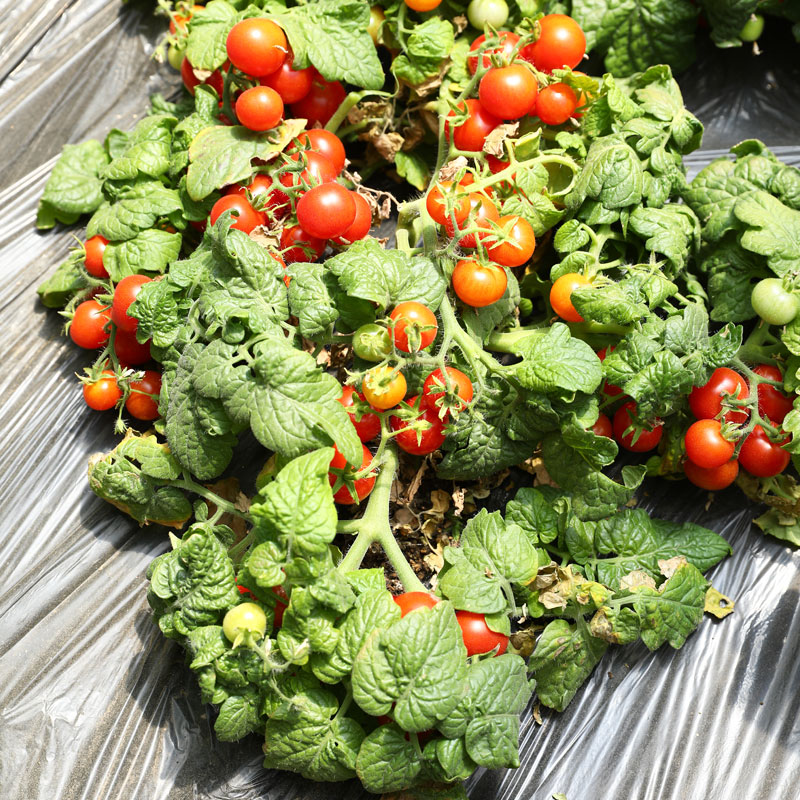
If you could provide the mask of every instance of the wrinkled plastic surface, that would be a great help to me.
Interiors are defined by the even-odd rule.
[[[3,368],[0,374],[0,790],[3,799],[218,800],[366,797],[354,782],[338,787],[312,784],[289,774],[263,771],[257,737],[232,745],[215,741],[209,716],[177,645],[164,639],[150,620],[145,599],[145,566],[168,545],[163,529],[142,529],[89,492],[84,478],[87,455],[114,446],[113,417],[86,411],[74,378],[89,359],[59,334],[59,317],[36,303],[35,288],[65,255],[73,240],[69,229],[37,234],[33,226],[36,202],[61,145],[103,135],[114,124],[126,129],[143,112],[149,92],[177,86],[175,75],[147,60],[164,24],[151,19],[150,8],[98,0],[24,2],[4,0],[0,3],[0,150],[3,154],[0,184],[0,295]],[[780,800],[797,797],[800,753],[800,554],[750,528],[754,510],[732,489],[706,507],[706,494],[687,485],[661,482],[646,486],[642,503],[661,516],[698,522],[724,534],[736,552],[710,573],[715,586],[736,600],[736,614],[721,622],[708,619],[679,652],[665,647],[653,655],[640,646],[612,649],[563,715],[545,711],[542,727],[527,712],[522,722],[522,768],[476,775],[470,784],[471,798],[545,800],[558,791],[572,800]],[[692,99],[714,88],[729,99],[725,113],[710,112],[709,146],[726,147],[744,136],[759,135],[770,144],[798,144],[797,121],[783,117],[787,109],[798,115],[797,80],[789,91],[759,93],[756,105],[766,110],[762,125],[748,113],[739,128],[739,110],[753,107],[752,86],[737,96],[738,75],[729,73],[713,86],[684,83]],[[800,148],[780,147],[777,153],[798,163]],[[702,153],[689,159],[694,171],[715,154]]]

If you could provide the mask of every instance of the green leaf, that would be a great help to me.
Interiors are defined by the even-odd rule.
[[[117,242],[132,239],[141,231],[152,227],[159,217],[164,217],[181,208],[181,203],[177,191],[166,187],[158,180],[141,180],[119,191],[113,203],[102,205],[91,218],[87,226],[87,238],[98,234],[111,241]]]
[[[221,625],[210,625],[197,628],[189,632],[186,641],[186,647],[192,659],[189,665],[191,669],[196,670],[202,667],[212,665],[215,660],[231,649],[231,645],[224,633]]]
[[[190,24],[186,50],[186,56],[196,69],[213,71],[222,65],[227,58],[226,41],[229,32],[239,17],[235,8],[224,0],[212,0],[205,7],[203,13],[194,16]]]
[[[686,563],[679,566],[663,585],[657,589],[646,586],[637,586],[632,590],[636,598],[634,608],[641,621],[641,637],[648,649],[655,650],[665,642],[677,649],[681,647],[689,634],[696,629],[703,617],[706,591],[709,585],[697,568],[691,564]]]
[[[103,201],[101,173],[110,160],[102,144],[95,140],[89,140],[77,145],[65,145],[62,152],[49,177],[39,203],[37,218],[37,228],[42,229],[52,228],[56,223],[73,224],[81,214],[94,212]]]
[[[312,340],[329,334],[339,315],[334,299],[336,293],[335,278],[320,264],[299,262],[290,265],[288,273],[291,277],[288,293],[289,306],[292,315],[298,318],[298,325],[301,335]]]
[[[218,716],[214,724],[214,730],[217,737],[220,741],[227,742],[237,741],[258,728],[259,720],[255,697],[249,697],[234,695],[227,698],[221,705]]]
[[[557,537],[559,532],[559,514],[552,497],[548,500],[540,489],[524,487],[518,490],[514,498],[507,503],[505,515],[506,522],[518,525],[526,535],[531,543],[535,545],[540,542],[547,543],[554,541]]]
[[[562,712],[575,695],[578,689],[588,677],[607,649],[607,643],[592,636],[585,622],[581,619],[574,625],[563,619],[557,619],[550,622],[541,634],[528,665],[536,680],[536,692],[541,704]]]
[[[633,149],[622,139],[616,136],[608,136],[593,142],[589,150],[583,169],[580,173],[571,192],[565,198],[566,207],[575,211],[587,198],[599,201],[607,209],[617,209],[637,205],[641,202],[643,189],[643,175],[641,163]]]
[[[448,715],[460,701],[465,687],[466,669],[466,650],[452,605],[444,600],[431,609],[421,609],[407,615],[389,627],[373,634],[356,657],[352,675],[353,697],[360,707],[373,716],[389,713],[394,702],[393,719],[403,730],[415,732],[426,730]]]
[[[456,608],[479,613],[497,613],[508,609],[508,600],[503,588],[510,583],[526,585],[535,578],[538,567],[538,554],[518,525],[505,523],[499,512],[489,513],[483,508],[476,516],[469,520],[463,532],[459,548],[448,546],[445,550],[445,556],[448,566],[440,575],[439,585],[444,596],[451,600]]]
[[[395,725],[381,725],[364,738],[356,760],[356,770],[365,790],[376,793],[398,791],[409,787],[422,770],[422,761],[413,743],[406,740],[404,732]]]
[[[434,16],[414,26],[411,33],[406,40],[405,52],[398,56],[392,64],[392,70],[397,78],[413,87],[417,86],[438,75],[443,63],[451,55],[455,42],[455,36],[453,26],[448,20]]]
[[[168,347],[175,343],[183,322],[179,310],[179,301],[175,299],[179,291],[168,279],[148,283],[143,285],[129,309],[128,314],[138,319],[137,337],[146,340],[151,338],[155,347]]]
[[[701,5],[711,28],[711,38],[719,46],[728,46],[741,44],[739,34],[751,14],[755,13],[759,5],[759,0],[701,0]]]
[[[611,644],[627,644],[632,643],[640,637],[640,621],[638,616],[632,609],[625,607],[620,608],[608,606],[601,606],[590,620],[590,631],[592,636],[597,637]]]
[[[382,311],[404,301],[417,301],[436,311],[441,303],[447,284],[437,268],[430,259],[420,256],[411,256],[401,250],[384,250],[375,239],[368,238],[355,243],[344,252],[329,259],[325,264],[325,268],[337,276],[342,289],[350,296],[375,302]]]
[[[659,208],[638,208],[633,211],[629,220],[630,229],[645,240],[645,249],[664,255],[676,272],[685,267],[700,238],[700,225],[692,211],[684,206],[674,204]]]
[[[470,777],[478,766],[468,755],[465,743],[463,738],[451,739],[438,738],[426,744],[423,753],[427,769],[439,780],[446,782],[462,781]]]
[[[63,308],[74,294],[88,286],[87,276],[82,268],[83,260],[83,254],[79,251],[74,251],[37,289],[37,293],[43,305],[49,308]]]
[[[760,516],[754,519],[754,523],[765,533],[796,546],[800,546],[800,523],[796,517],[781,512],[774,508],[769,510]]]
[[[479,308],[474,308],[464,305],[461,309],[461,321],[469,333],[476,339],[483,342],[487,340],[492,331],[513,319],[520,302],[520,294],[518,280],[512,271],[506,269],[507,281],[506,288],[502,296],[492,304]]]
[[[763,257],[743,249],[737,241],[725,238],[702,257],[701,268],[709,273],[708,290],[711,302],[710,316],[712,320],[738,322],[752,319],[755,315],[750,299],[753,287],[760,280],[770,276]]]
[[[506,654],[492,659],[484,660],[471,664],[467,673],[469,692],[447,718],[439,723],[438,728],[448,739],[464,736],[467,754],[478,765],[492,769],[519,767],[519,716],[527,706],[531,696],[531,689],[528,682],[525,662],[518,655]]]
[[[394,163],[398,174],[414,187],[421,191],[425,191],[430,179],[430,169],[426,160],[418,153],[414,151],[407,152],[400,149],[395,155]]]
[[[779,276],[791,270],[796,270],[800,264],[800,212],[786,207],[776,198],[762,191],[739,198],[734,207],[734,214],[739,221],[748,227],[741,236],[741,244],[745,249],[766,256],[768,267]]]
[[[103,170],[102,175],[106,179],[119,181],[136,179],[140,173],[156,179],[166,173],[170,165],[172,131],[177,122],[176,117],[165,115],[154,115],[143,118],[127,136],[124,148]]]
[[[152,228],[140,232],[133,238],[126,241],[107,245],[103,255],[103,263],[111,279],[116,282],[129,275],[155,272],[164,274],[169,263],[179,257],[182,238],[180,233],[173,233],[163,230]]]
[[[273,160],[283,149],[304,127],[304,122],[297,120],[286,120],[272,130],[262,133],[251,131],[241,126],[217,126],[204,128],[193,139],[189,149],[190,164],[188,169],[186,186],[189,196],[196,201],[200,201],[216,189],[248,179],[253,172],[252,161],[256,158],[265,162]]]

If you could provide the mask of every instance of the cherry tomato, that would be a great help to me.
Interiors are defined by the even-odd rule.
[[[758,385],[757,393],[759,414],[777,424],[783,422],[784,418],[793,408],[793,400],[775,387],[764,383]],[[783,375],[780,369],[774,366],[763,364],[754,368],[754,372],[764,378],[783,384]]]
[[[254,207],[267,213],[278,219],[285,217],[289,212],[290,208],[288,203],[288,199],[284,193],[274,189],[272,178],[263,174],[256,174],[250,183],[244,186],[239,185],[226,189],[225,196],[234,194],[244,198]]]
[[[369,323],[359,327],[353,334],[353,348],[356,356],[370,362],[380,362],[392,354],[392,340],[386,327],[375,323]]]
[[[278,597],[274,611],[274,617],[273,630],[277,630],[281,628],[285,611],[289,603],[289,598],[282,586],[272,587],[272,592]]]
[[[459,225],[459,229],[475,226],[486,229],[486,233],[467,233],[459,239],[459,245],[464,248],[469,249],[476,247],[477,243],[476,239],[483,241],[491,234],[491,222],[499,222],[500,216],[494,203],[484,193],[472,192],[467,196],[470,203],[470,213],[464,225]],[[450,237],[454,237],[455,231],[452,221],[449,217],[445,219],[445,230]]]
[[[633,423],[631,413],[636,414],[636,402],[630,401],[623,404],[614,415],[613,426],[614,437],[621,446],[633,452],[646,452],[655,448],[660,441],[663,433],[663,425],[659,422],[651,429],[644,429],[635,439],[635,431],[626,433]]]
[[[493,56],[501,58],[505,61],[509,61],[512,53],[520,39],[518,35],[510,31],[499,31],[490,38],[496,40],[500,40],[498,44],[485,50],[481,59],[483,67],[487,68],[491,67],[491,60]],[[477,71],[478,63],[478,57],[477,53],[488,37],[484,34],[475,39],[472,43],[470,48],[470,52],[475,54],[468,57],[468,67],[471,75]]]
[[[487,24],[496,29],[505,24],[508,19],[509,13],[508,4],[503,0],[471,0],[467,9],[467,13],[470,24],[482,31]]]
[[[760,14],[752,13],[742,28],[739,33],[739,38],[744,42],[753,42],[757,41],[763,32],[765,24],[765,18]]]
[[[111,312],[111,319],[119,329],[135,335],[138,326],[138,319],[129,315],[128,310],[144,284],[151,282],[151,278],[141,275],[131,275],[122,279],[115,288]]]
[[[223,619],[223,633],[230,642],[234,642],[241,634],[252,634],[256,640],[263,638],[266,631],[266,615],[260,606],[252,602],[245,602],[235,606],[226,613]]]
[[[110,409],[114,407],[122,396],[122,392],[118,385],[114,372],[110,370],[104,370],[100,378],[96,381],[83,384],[83,396],[87,405],[94,410],[102,411]]]
[[[396,372],[391,366],[385,365],[373,368],[367,372],[362,382],[362,393],[367,402],[376,409],[383,410],[391,408],[401,401],[407,392],[407,381],[401,372]]]
[[[467,111],[467,116],[463,123],[452,128],[452,137],[455,147],[460,150],[472,152],[481,151],[489,133],[501,124],[502,120],[487,111],[477,99],[467,99],[460,106],[461,111]],[[446,133],[451,131],[449,122],[446,126]],[[456,112],[449,112],[448,117],[454,117]]]
[[[505,238],[488,248],[488,255],[494,262],[507,267],[516,267],[526,263],[534,253],[535,245],[535,236],[532,226],[524,219],[517,216],[510,215],[500,217],[496,224],[505,233]]]
[[[372,210],[368,202],[363,195],[356,192],[350,192],[355,205],[355,214],[353,222],[350,225],[340,236],[334,237],[333,242],[339,245],[346,245],[365,238],[368,235],[372,225]]]
[[[425,12],[436,8],[441,4],[442,0],[405,0],[406,7],[419,12]]]
[[[344,100],[347,94],[341,83],[337,81],[328,82],[318,74],[313,79],[311,88],[304,98],[297,102],[292,104],[291,111],[293,117],[306,120],[309,128],[313,127],[316,123],[324,127],[328,122]]]
[[[280,183],[288,188],[308,186],[312,187],[322,184],[334,182],[337,176],[336,169],[329,159],[317,152],[309,150],[294,153],[289,156],[290,160],[305,165],[300,172],[292,171],[284,171],[279,178]],[[281,200],[287,197],[279,192]]]
[[[286,263],[303,262],[314,262],[323,254],[327,244],[326,240],[309,235],[298,225],[293,225],[282,229],[280,243],[282,251],[282,257]]]
[[[126,410],[135,418],[147,421],[158,418],[158,399],[161,389],[161,376],[159,372],[152,370],[146,370],[142,379],[137,381],[132,381],[130,385],[131,391],[125,403]]]
[[[727,395],[741,399],[747,398],[749,394],[749,388],[743,377],[731,369],[725,368],[716,368],[712,374],[708,382],[702,386],[692,388],[688,400],[691,411],[697,419],[713,419],[722,411],[722,397]],[[743,411],[730,411],[725,414],[725,420],[732,423],[741,423],[747,420],[748,414]]]
[[[277,126],[283,117],[284,109],[284,103],[278,92],[268,86],[256,86],[242,92],[235,103],[235,111],[241,125],[253,131],[261,132],[269,130]]]
[[[480,308],[490,305],[500,299],[505,293],[508,279],[505,270],[500,267],[490,264],[481,264],[477,261],[472,259],[463,259],[458,261],[451,277],[453,290],[461,301],[474,308]]]
[[[609,438],[613,438],[613,427],[610,419],[605,413],[600,413],[597,420],[590,429],[597,436],[603,436]]]
[[[279,94],[284,105],[297,102],[304,98],[310,90],[315,72],[313,66],[297,70],[293,68],[293,56],[289,55],[275,72],[263,79],[262,83]]]
[[[226,44],[228,57],[233,65],[248,75],[255,77],[264,77],[277,71],[283,63],[288,53],[288,44],[283,30],[271,20],[257,17],[243,20],[232,27],[227,37]]]
[[[433,608],[440,600],[427,592],[416,592],[408,592],[398,595],[393,596],[393,600],[401,608],[401,617],[405,617],[408,613],[421,608]]]
[[[297,136],[297,140],[306,151],[313,151],[327,158],[334,167],[338,176],[345,166],[346,156],[344,145],[336,134],[324,129],[313,129],[301,133]]]
[[[756,425],[753,430],[747,437],[741,447],[739,454],[739,461],[742,467],[755,477],[770,477],[780,474],[788,466],[790,459],[790,454],[777,443],[770,441],[761,425]],[[789,441],[789,436],[784,440],[784,444]]]
[[[353,193],[340,184],[333,182],[329,182],[313,187],[302,195],[297,203],[296,210],[298,222],[305,232],[322,240],[342,235],[355,220],[356,208]]]
[[[479,83],[479,98],[481,106],[490,113],[504,120],[515,120],[524,116],[532,110],[538,91],[538,83],[532,71],[525,64],[515,63],[505,67],[493,68],[487,71]]]
[[[400,303],[391,311],[390,318],[393,324],[390,328],[393,336],[395,347],[399,350],[406,353],[417,352],[429,346],[435,338],[438,329],[438,325],[434,313],[428,308],[419,302],[409,301]]]
[[[683,465],[684,472],[689,481],[700,488],[712,491],[723,489],[731,485],[739,474],[739,462],[735,458],[722,465],[708,469],[700,467],[689,460],[685,461]]]
[[[193,5],[191,9],[187,9],[182,13],[172,13],[169,28],[170,34],[175,34],[178,29],[185,30],[188,22],[190,21],[195,13],[203,10],[204,6],[200,5]]]
[[[549,299],[554,312],[566,322],[583,322],[583,318],[576,310],[571,299],[572,292],[579,287],[591,285],[589,279],[578,273],[567,273],[556,280],[551,288]]]
[[[392,430],[396,432],[395,440],[399,448],[412,455],[426,455],[440,448],[445,439],[444,428],[444,423],[439,417],[435,409],[425,407],[420,404],[417,419],[429,426],[423,430],[418,430],[411,428],[412,420],[391,416],[389,420]],[[409,409],[413,409],[419,397],[415,396],[400,404],[401,408],[405,406]]]
[[[718,420],[710,419],[703,419],[695,422],[688,428],[684,441],[687,457],[699,467],[711,469],[721,466],[731,460],[734,454],[735,443],[724,438],[721,432],[721,424]]]
[[[800,305],[797,295],[785,289],[781,280],[776,278],[767,278],[758,282],[754,287],[751,294],[751,304],[756,314],[768,324],[782,326],[792,321],[797,315]]]
[[[603,384],[602,393],[609,397],[617,396],[622,393],[622,389],[618,386],[611,384],[607,381]],[[597,354],[599,359],[603,361],[607,354],[611,353],[615,349],[612,347],[600,349]]]
[[[352,485],[356,494],[355,498],[345,483],[334,493],[333,498],[336,503],[350,505],[360,502],[370,494],[377,478],[373,474],[365,477],[356,479]],[[349,475],[353,475],[370,464],[372,460],[372,454],[366,446],[362,445],[362,457],[361,464],[355,469],[348,464],[336,445],[334,445],[334,455],[331,460],[330,465],[331,469],[343,471]],[[340,473],[329,472],[328,476],[330,484],[333,488],[340,478]]]
[[[210,217],[211,225],[215,224],[217,220],[224,212],[229,211],[233,213],[233,223],[232,227],[247,234],[260,225],[264,225],[265,219],[264,214],[255,210],[245,198],[238,194],[225,195],[215,202],[211,210]]]
[[[546,125],[560,125],[567,121],[578,106],[578,99],[572,89],[564,83],[556,83],[543,88],[536,97],[533,113]]]
[[[381,427],[380,417],[363,409],[367,404],[362,395],[351,386],[345,385],[339,402],[347,409],[360,440],[364,442],[372,440],[380,433]]]
[[[117,329],[115,333],[114,342],[114,348],[115,354],[120,363],[126,366],[137,366],[145,363],[151,359],[150,344],[149,340],[143,344],[138,342],[135,334],[127,332],[121,329]]]
[[[456,368],[447,366],[445,375],[441,368],[435,370],[428,375],[423,384],[423,390],[422,405],[435,411],[440,418],[447,419],[452,410],[459,412],[465,409],[472,400],[474,395],[473,383],[468,376]]]
[[[103,264],[103,254],[109,241],[100,235],[96,235],[86,240],[84,244],[85,260],[85,266],[88,273],[95,278],[108,278],[108,273]]]
[[[549,14],[539,19],[540,33],[538,40],[524,47],[520,57],[531,62],[537,69],[548,73],[565,67],[574,68],[583,58],[586,48],[586,38],[581,28],[575,20],[563,14]]]
[[[451,181],[443,181],[432,186],[426,197],[426,209],[433,220],[439,224],[446,224],[454,216],[457,223],[462,223],[467,217],[471,208],[470,199],[466,193],[456,193]]]
[[[497,656],[505,653],[509,640],[505,635],[491,630],[486,623],[484,614],[465,611],[456,611],[456,618],[461,630],[468,657],[481,654],[488,653],[497,647]]]
[[[184,57],[181,63],[180,70],[183,82],[187,90],[194,96],[195,91],[195,87],[201,84],[207,85],[213,88],[219,97],[222,97],[224,85],[224,80],[220,70],[215,70],[208,77],[201,81],[195,74],[192,66],[187,57]]]

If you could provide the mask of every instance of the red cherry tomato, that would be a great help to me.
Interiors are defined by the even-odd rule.
[[[284,218],[289,212],[290,208],[285,194],[273,188],[272,178],[263,174],[256,174],[250,183],[244,186],[238,185],[227,189],[223,194],[228,195],[234,194],[245,198],[255,209],[256,205],[267,214],[279,219]]]
[[[339,236],[333,239],[334,243],[340,245],[346,245],[365,238],[368,235],[372,225],[372,210],[368,202],[363,195],[356,192],[350,192],[355,205],[355,216],[353,221],[349,227]]]
[[[494,203],[484,193],[472,192],[467,196],[470,203],[470,212],[464,224],[459,224],[459,229],[475,226],[486,229],[486,233],[467,233],[459,239],[459,244],[462,248],[471,249],[477,246],[476,238],[482,241],[492,234],[491,223],[499,221],[500,216]],[[449,216],[445,221],[445,230],[450,237],[454,237],[455,229]]]
[[[511,54],[519,41],[520,37],[515,33],[508,31],[497,31],[496,36],[492,37],[495,41],[499,39],[499,43],[485,50],[481,58],[482,64],[486,69],[492,66],[491,62],[492,56],[502,57],[505,61],[510,60]],[[471,54],[468,59],[468,67],[471,75],[477,71],[479,57],[477,53],[488,37],[483,33],[473,41],[470,50]]]
[[[771,477],[781,473],[788,466],[790,459],[790,454],[777,443],[770,441],[761,425],[756,425],[753,430],[747,437],[741,447],[739,454],[739,462],[743,468],[756,477]],[[783,443],[789,442],[788,436]]]
[[[338,401],[348,410],[357,434],[362,442],[372,441],[380,432],[381,426],[380,418],[375,414],[365,410],[368,405],[362,395],[351,386],[345,384],[342,396]]]
[[[543,88],[536,97],[534,108],[534,113],[544,124],[556,126],[563,124],[571,117],[578,105],[578,100],[573,90],[564,83],[556,83]]]
[[[434,340],[438,329],[438,325],[434,313],[428,308],[419,302],[409,301],[400,303],[394,308],[390,315],[393,325],[390,329],[393,335],[395,347],[402,352],[408,353],[417,352],[429,346]]]
[[[614,437],[621,446],[633,452],[646,452],[655,448],[660,441],[663,433],[663,425],[659,422],[651,430],[643,429],[634,442],[635,435],[634,431],[626,433],[633,423],[631,413],[636,413],[636,402],[630,401],[622,405],[614,415],[613,426]]]
[[[356,479],[353,485],[357,497],[354,497],[347,485],[343,485],[334,493],[333,498],[336,503],[343,504],[354,504],[360,502],[370,494],[374,486],[376,478],[373,474],[362,478]],[[372,459],[372,454],[366,446],[362,445],[362,458],[361,463],[355,470],[348,463],[334,444],[334,455],[330,463],[331,470],[339,470],[351,476],[371,463]],[[333,488],[341,475],[330,471],[328,475],[330,484]]]
[[[84,245],[85,259],[85,266],[88,273],[95,278],[107,278],[108,274],[103,262],[103,254],[109,241],[100,235],[96,235],[86,240]]]
[[[591,429],[596,436],[603,436],[609,438],[613,438],[613,427],[610,419],[605,413],[600,413],[596,422],[592,425]]]
[[[225,195],[215,202],[211,210],[210,217],[211,225],[215,224],[218,218],[226,211],[231,211],[234,219],[232,227],[247,234],[260,225],[264,225],[265,219],[264,214],[255,210],[245,198],[238,194]]]
[[[700,467],[707,469],[719,467],[731,460],[734,454],[735,443],[724,438],[721,431],[721,424],[718,420],[710,419],[703,419],[695,422],[689,427],[686,433],[684,442],[688,459]]]
[[[336,134],[324,129],[314,129],[300,133],[296,139],[306,151],[313,151],[327,158],[335,168],[337,175],[342,171],[345,165],[346,157],[344,145]]]
[[[510,267],[516,267],[526,263],[533,255],[536,243],[533,228],[525,219],[517,216],[508,215],[500,217],[496,224],[500,230],[496,235],[501,239],[501,230],[504,238],[488,248],[488,255],[491,260],[503,266]]]
[[[393,596],[393,600],[401,608],[401,617],[405,617],[408,613],[421,608],[433,608],[440,600],[427,592],[416,592],[408,592],[398,595]]]
[[[226,39],[227,55],[232,64],[246,74],[255,77],[261,77],[270,75],[279,69],[287,56],[288,48],[286,37],[282,29],[272,21],[264,18],[256,17],[243,20],[232,27]]]
[[[452,410],[459,412],[465,409],[473,399],[474,391],[472,382],[468,376],[456,368],[447,366],[445,374],[440,368],[435,370],[428,375],[423,385],[422,405],[433,410],[443,419],[447,419]]]
[[[590,284],[590,280],[578,273],[568,273],[561,276],[554,282],[550,292],[550,303],[555,313],[567,322],[580,322],[584,321],[573,305],[571,297],[573,291],[581,286],[586,286]]]
[[[346,91],[340,82],[336,81],[328,82],[318,74],[314,77],[309,92],[300,101],[293,103],[291,109],[292,117],[306,120],[309,129],[318,123],[324,127],[329,121],[346,97]]]
[[[697,419],[709,419],[714,418],[722,411],[722,399],[724,395],[744,399],[748,397],[749,389],[743,377],[731,369],[725,368],[716,368],[705,385],[693,387],[688,400],[691,411]],[[747,420],[748,414],[744,411],[730,411],[725,414],[725,420],[734,423],[741,423]]]
[[[609,397],[615,396],[621,394],[623,389],[606,381],[603,386],[602,391],[603,394]],[[605,360],[606,355],[612,353],[615,347],[609,347],[607,348],[602,348],[597,354],[601,362]]]
[[[684,472],[689,481],[700,488],[712,491],[724,489],[733,483],[738,475],[739,469],[739,462],[735,458],[722,465],[708,469],[700,467],[689,460],[685,461],[683,465]]]
[[[285,171],[279,176],[280,183],[288,188],[308,186],[312,187],[322,184],[334,182],[337,176],[336,169],[329,159],[317,152],[310,151],[297,152],[290,155],[290,160],[305,165],[301,172],[291,171]],[[285,198],[284,194],[281,199]]]
[[[280,95],[273,89],[268,86],[255,86],[244,91],[235,102],[235,111],[241,125],[251,130],[258,132],[266,131],[276,127],[283,118],[284,104]]]
[[[122,396],[122,392],[118,385],[113,371],[108,370],[104,370],[100,378],[96,381],[89,383],[84,383],[82,391],[85,402],[91,409],[100,411],[108,410],[114,407]]]
[[[465,611],[457,611],[455,616],[462,631],[462,635],[468,656],[479,655],[489,652],[498,647],[496,655],[501,655],[505,653],[509,640],[505,635],[491,630],[486,623],[484,614]]]
[[[477,99],[468,99],[460,105],[462,111],[466,110],[468,116],[462,124],[452,127],[452,137],[455,147],[460,150],[474,152],[482,150],[487,136],[502,122],[500,118],[488,112]],[[450,122],[446,126],[446,133],[450,133]],[[456,112],[449,112],[448,117],[454,117]]]
[[[313,187],[302,195],[297,203],[296,212],[299,225],[309,234],[321,239],[327,239],[342,235],[355,220],[356,208],[352,192],[336,182],[329,182]]]
[[[283,258],[286,263],[303,262],[314,262],[323,254],[327,244],[326,240],[311,236],[298,225],[294,225],[282,229],[280,242]]]
[[[126,410],[134,417],[138,419],[148,421],[156,419],[159,415],[158,410],[158,399],[161,389],[161,374],[153,370],[146,370],[142,379],[138,381],[132,381],[130,385],[131,391],[125,403]]]
[[[111,319],[118,328],[131,334],[135,334],[138,326],[138,319],[129,315],[128,310],[144,284],[151,282],[151,278],[141,275],[131,275],[122,279],[115,288],[111,312]]]
[[[777,424],[783,422],[784,418],[793,408],[793,400],[776,387],[766,384],[759,384],[757,391],[759,414]],[[754,372],[764,378],[783,384],[783,374],[779,368],[771,365],[762,364],[754,368]]]
[[[443,181],[432,186],[426,197],[426,208],[430,216],[436,223],[444,225],[454,216],[457,223],[462,223],[467,217],[471,209],[470,199],[466,193],[456,193],[451,181]]]
[[[538,93],[538,83],[532,71],[524,64],[516,63],[505,67],[493,68],[486,72],[479,84],[479,98],[481,106],[488,112],[504,120],[516,120],[528,114],[532,109]]]
[[[284,104],[296,103],[304,98],[310,90],[316,70],[312,66],[297,70],[293,68],[293,55],[289,55],[283,62],[277,71],[263,79],[262,84],[269,87],[279,94]]]
[[[188,59],[184,57],[181,66],[181,76],[186,89],[194,96],[196,86],[203,84],[212,87],[216,92],[219,97],[222,97],[224,85],[224,79],[220,70],[216,70],[210,75],[202,81],[196,77],[192,66]]]
[[[536,68],[544,72],[548,72],[566,67],[573,68],[579,64],[586,50],[586,39],[582,29],[574,19],[562,14],[549,14],[539,19],[540,33],[538,40],[523,48],[521,57],[533,63]]]
[[[419,405],[417,418],[429,426],[423,430],[416,430],[410,427],[412,420],[391,416],[389,421],[392,430],[396,432],[395,441],[400,449],[412,455],[426,455],[440,448],[445,439],[444,428],[444,422],[440,419],[436,410]],[[401,408],[413,409],[418,397],[414,396],[400,404]]]
[[[121,329],[117,329],[115,333],[114,342],[114,349],[116,357],[122,365],[129,366],[138,366],[145,363],[151,359],[150,344],[150,339],[143,344],[138,342],[135,334],[129,333]]]
[[[423,12],[433,10],[441,4],[442,0],[405,0],[406,7],[416,11]]]
[[[500,299],[505,293],[508,279],[505,270],[500,267],[489,264],[481,264],[477,261],[472,259],[463,259],[458,261],[451,277],[453,289],[460,300],[470,307],[477,308],[488,306]]]
[[[171,14],[169,28],[170,34],[175,34],[178,29],[185,30],[188,22],[190,21],[195,13],[203,10],[204,6],[200,5],[194,5],[191,9],[187,9],[183,14],[175,13]]]
[[[277,630],[282,627],[284,613],[289,603],[289,598],[282,586],[272,587],[272,592],[276,595],[277,599],[276,605],[274,611],[274,617],[273,630]]]

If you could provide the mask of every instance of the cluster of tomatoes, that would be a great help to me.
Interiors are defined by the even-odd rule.
[[[427,375],[420,394],[407,397],[407,381],[401,370],[385,362],[368,370],[362,379],[360,392],[348,385],[344,386],[340,401],[348,411],[362,444],[371,441],[382,432],[381,415],[391,409],[388,419],[389,434],[401,450],[414,455],[426,455],[439,449],[445,440],[445,427],[453,414],[458,414],[472,402],[474,392],[471,379],[458,369],[449,366],[435,369]],[[387,328],[373,323],[355,331],[354,338],[356,343],[370,337],[381,342],[379,347],[356,348],[357,352],[368,360],[384,362],[392,352],[392,343],[397,352],[416,353],[430,346],[436,336],[438,325],[434,312],[421,303],[410,301],[400,303],[391,311]],[[374,455],[363,445],[361,465],[348,465],[337,448],[331,463],[329,478],[332,486],[340,485],[334,495],[335,501],[344,505],[359,502],[369,495],[375,483],[375,475],[367,474]]]
[[[228,61],[219,69],[201,79],[188,59],[178,50],[170,49],[170,62],[179,69],[186,88],[193,93],[196,86],[202,83],[211,86],[222,99],[226,73],[233,67],[245,82],[252,85],[237,94],[234,104],[234,111],[239,123],[251,130],[261,132],[272,129],[283,119],[285,107],[290,106],[291,117],[306,119],[310,126],[326,124],[345,98],[346,92],[340,81],[326,81],[313,66],[295,70],[293,63],[293,56],[284,31],[274,22],[265,18],[257,17],[240,21],[229,32],[226,42]],[[189,11],[174,16],[170,26],[173,36],[178,30],[185,31],[188,21],[196,14],[202,14],[205,7],[196,5]]]
[[[138,320],[127,313],[142,286],[152,279],[141,275],[132,275],[124,278],[116,284],[111,305],[101,303],[94,297],[83,301],[76,307],[69,328],[70,337],[75,344],[85,349],[94,350],[107,348],[113,332],[113,350],[122,370],[147,364],[151,357],[149,342],[143,344],[138,341],[136,335]],[[148,368],[141,379],[129,381],[125,407],[129,414],[138,420],[149,421],[158,418],[158,399],[161,388],[161,372]],[[86,405],[95,410],[109,410],[117,405],[124,393],[113,369],[103,369],[100,375],[83,382],[83,394]],[[93,236],[85,242],[85,268],[91,276],[100,279],[109,278],[101,259],[109,241],[100,236]]]

